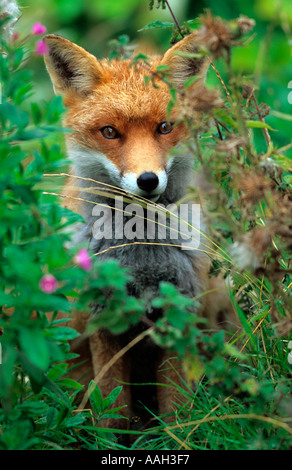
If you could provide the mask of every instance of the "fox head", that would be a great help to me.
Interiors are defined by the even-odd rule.
[[[185,138],[186,130],[183,123],[176,125],[176,112],[174,108],[169,117],[167,111],[170,96],[168,84],[164,80],[156,78],[154,85],[151,80],[146,83],[145,76],[157,77],[155,70],[158,65],[165,65],[169,67],[170,80],[176,87],[181,87],[188,78],[194,75],[198,76],[197,86],[203,86],[208,60],[201,58],[194,58],[192,53],[198,52],[198,33],[194,32],[169,49],[162,57],[155,56],[150,58],[149,62],[133,64],[132,60],[99,60],[82,48],[62,37],[55,35],[46,35],[45,40],[49,48],[49,53],[44,57],[56,94],[62,94],[67,111],[64,125],[74,131],[67,136],[68,149],[78,176],[92,177],[97,174],[106,174],[112,184],[121,188],[128,193],[142,196],[156,201],[167,187],[170,162],[167,157],[170,150]]]

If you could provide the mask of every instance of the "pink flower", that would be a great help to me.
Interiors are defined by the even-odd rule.
[[[18,40],[20,36],[20,35],[16,30],[14,33],[13,31],[12,38],[12,42],[14,42]]]
[[[87,250],[85,248],[81,248],[78,253],[75,257],[75,261],[80,267],[86,271],[88,271],[91,269],[92,265],[92,260],[89,255]]]
[[[46,27],[39,22],[37,22],[33,25],[32,29],[32,33],[35,35],[41,35],[46,33],[47,29]]]
[[[56,279],[53,275],[49,274],[45,274],[41,279],[39,285],[41,290],[45,293],[49,294],[55,292],[56,288],[57,290],[58,283]]]
[[[49,50],[49,48],[44,39],[41,40],[37,41],[36,45],[35,52],[37,55],[44,55],[48,54]]]

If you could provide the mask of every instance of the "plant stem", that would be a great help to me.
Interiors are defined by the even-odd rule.
[[[165,2],[174,21],[180,34],[182,37],[183,38],[184,38],[184,34],[182,32],[179,24],[172,10],[172,9],[169,4],[168,0],[165,0]]]
[[[256,108],[258,117],[261,122],[264,123],[265,123],[264,119],[262,118],[260,110],[255,96],[253,92],[252,94],[252,98]],[[269,148],[271,141],[270,136],[267,129],[265,128],[262,129],[266,142],[268,148]]]

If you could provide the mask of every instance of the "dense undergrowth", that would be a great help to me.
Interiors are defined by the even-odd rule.
[[[236,23],[227,24],[207,13],[200,21],[217,26],[216,54],[226,66],[223,79],[213,61],[209,67],[219,80],[216,90],[207,88],[204,94],[193,93],[190,80],[180,96],[171,88],[172,106],[178,98],[183,103],[181,116],[188,124],[194,140],[188,149],[194,153],[194,164],[200,176],[200,185],[191,190],[200,201],[206,219],[213,276],[221,272],[229,281],[230,296],[241,327],[231,334],[201,329],[191,320],[187,309],[189,302],[168,284],[161,285],[161,297],[155,301],[165,312],[164,320],[149,331],[154,340],[186,355],[187,379],[186,390],[181,390],[182,400],[172,424],[166,424],[160,416],[151,431],[135,431],[131,449],[212,449],[291,449],[292,427],[291,367],[289,344],[291,329],[291,243],[292,237],[291,214],[291,141],[280,148],[273,140],[274,130],[264,121],[270,111],[265,104],[257,102],[257,93],[251,77],[234,75],[231,64],[232,47],[244,43],[242,36],[232,42],[228,32]],[[0,269],[1,341],[0,390],[0,449],[123,449],[117,438],[118,434],[96,426],[101,418],[120,411],[111,408],[121,388],[114,389],[109,397],[102,399],[98,387],[93,384],[90,399],[93,410],[79,409],[77,399],[83,387],[69,377],[66,361],[73,357],[68,343],[78,333],[65,325],[65,320],[57,319],[57,311],[63,311],[70,320],[72,307],[83,310],[98,291],[99,302],[104,306],[103,323],[117,333],[124,331],[143,315],[143,305],[127,295],[126,284],[130,276],[113,261],[99,263],[97,256],[92,266],[84,263],[80,250],[87,247],[68,248],[71,225],[81,218],[63,207],[53,195],[61,178],[44,178],[44,174],[61,174],[68,163],[58,136],[70,131],[59,127],[64,108],[60,97],[41,103],[33,101],[34,80],[28,66],[36,37],[1,39],[1,72],[2,100],[1,104],[0,179]],[[128,55],[127,38],[121,37],[114,44],[113,54]],[[174,41],[196,24],[190,21],[179,30],[173,25]],[[167,73],[159,69],[162,79],[167,79]],[[148,27],[170,27],[157,23]],[[2,29],[8,20],[2,17]]]

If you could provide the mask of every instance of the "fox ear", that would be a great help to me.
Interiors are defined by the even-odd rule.
[[[78,93],[84,95],[89,94],[92,90],[95,84],[100,80],[101,70],[98,60],[84,49],[80,47],[68,40],[58,35],[51,34],[45,36],[44,40],[48,46],[49,50],[48,54],[44,56],[47,69],[52,81],[54,88],[56,94],[64,94],[68,91],[73,89]]]
[[[182,86],[187,79],[193,76],[198,76],[198,85],[204,86],[205,78],[209,64],[207,57],[200,54],[200,47],[204,45],[200,39],[200,31],[195,31],[181,40],[168,50],[164,55],[160,64],[169,66],[171,73],[173,82],[178,86]]]

